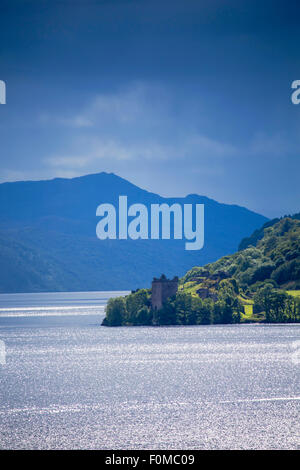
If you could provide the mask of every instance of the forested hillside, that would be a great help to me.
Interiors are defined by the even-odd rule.
[[[107,308],[107,316],[104,324],[189,324],[234,323],[249,321],[288,322],[295,322],[300,321],[300,221],[297,216],[277,219],[272,223],[268,223],[259,232],[262,236],[253,235],[249,238],[253,243],[242,250],[201,267],[195,267],[188,271],[180,281],[179,288],[177,295],[167,300],[161,310],[152,312],[150,303],[151,291],[145,289],[139,290],[124,298],[112,299]]]

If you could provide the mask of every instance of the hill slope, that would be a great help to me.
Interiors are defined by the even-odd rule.
[[[189,271],[182,279],[182,283],[187,287],[187,283],[194,283],[194,287],[199,286],[209,285],[209,281],[230,278],[235,279],[244,291],[250,289],[254,292],[262,283],[269,282],[275,287],[289,289],[300,288],[300,221],[295,218],[286,217],[280,220],[276,219],[275,223],[264,228],[263,231],[263,237],[256,242],[255,246],[250,246],[234,254],[223,257],[217,261],[209,264],[203,267],[196,267]]]
[[[59,178],[47,181],[31,181],[0,184],[0,292],[101,290],[126,289],[149,284],[156,272],[163,271],[170,277],[176,274],[183,275],[191,265],[203,265],[235,251],[241,238],[266,222],[267,218],[239,206],[222,204],[203,196],[191,195],[184,198],[164,198],[144,190],[113,174],[101,173],[70,179]],[[97,222],[96,209],[99,204],[106,203],[117,205],[119,195],[128,195],[128,204],[142,203],[148,207],[154,203],[205,203],[205,244],[203,250],[190,252],[184,249],[185,240],[97,240],[95,231]]]
[[[265,311],[267,305],[263,305],[262,298],[268,299],[268,305],[290,304],[286,294],[300,299],[300,222],[298,215],[275,220],[274,223],[266,223],[262,229],[263,235],[258,237],[255,244],[258,230],[250,238],[255,246],[250,246],[230,256],[226,256],[215,262],[202,267],[195,267],[186,273],[181,282],[181,290],[204,299],[210,299],[217,301],[224,288],[230,287],[233,294],[241,303],[244,309],[242,319],[247,320],[259,320],[266,317],[256,314],[261,311]],[[282,312],[275,314],[283,320],[286,307],[282,307]]]
[[[256,242],[256,246],[250,246],[234,254],[223,257],[217,261],[201,267],[193,267],[180,281],[179,288],[177,294],[167,299],[160,310],[151,309],[151,289],[141,289],[124,297],[110,299],[103,324],[108,326],[125,325],[136,325],[177,324],[182,325],[220,323],[237,323],[241,321],[300,322],[300,221],[297,216],[293,218],[287,217],[275,221],[262,229],[263,234]],[[162,276],[162,282],[166,279]]]

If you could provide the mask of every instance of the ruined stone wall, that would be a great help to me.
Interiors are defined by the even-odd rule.
[[[162,306],[162,283],[153,281],[152,283],[152,287],[151,304],[153,309],[157,309],[159,310]]]
[[[164,278],[159,279],[154,279],[152,282],[152,289],[151,302],[152,308],[157,310],[161,309],[164,302],[170,297],[176,294],[178,289],[178,277],[171,280]]]

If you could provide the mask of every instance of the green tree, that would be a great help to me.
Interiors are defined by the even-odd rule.
[[[297,318],[297,308],[294,303],[294,299],[289,296],[286,292],[274,289],[269,284],[259,290],[254,297],[254,306],[256,311],[264,311],[266,316],[266,322],[283,322],[291,320],[293,318]]]
[[[213,321],[213,303],[212,299],[206,299],[202,300],[199,298],[193,298],[193,309],[195,310],[196,314],[196,323],[205,325],[206,324],[211,324]]]
[[[150,303],[149,298],[150,300],[150,295],[147,289],[142,289],[130,294],[125,298],[126,306],[126,313],[127,311],[126,322],[129,324],[140,324],[138,318],[138,314],[139,310],[146,306],[147,308]]]
[[[161,309],[157,311],[154,312],[154,323],[161,325],[172,325],[176,324],[176,313],[175,300],[175,296],[173,296],[165,301]]]
[[[176,324],[182,325],[186,325],[196,323],[196,318],[195,313],[192,309],[192,298],[191,294],[179,291],[176,295],[175,302],[176,320]]]
[[[109,326],[121,326],[123,323],[126,317],[126,306],[125,301],[123,297],[119,297],[115,298],[110,298],[108,301],[106,308],[106,316],[105,320],[102,324]]]
[[[139,309],[136,315],[136,324],[141,325],[151,325],[152,323],[152,313],[150,308],[145,305]]]
[[[259,311],[263,311],[265,312],[266,320],[268,323],[272,321],[271,313],[271,309],[273,292],[273,286],[270,284],[266,284],[263,288],[259,289],[254,296],[253,300],[254,302],[254,311],[258,312]]]

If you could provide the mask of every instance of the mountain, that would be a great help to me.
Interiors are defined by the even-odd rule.
[[[163,272],[168,276],[183,275],[191,265],[204,265],[236,250],[241,239],[269,220],[263,216],[236,205],[221,204],[204,196],[190,195],[184,198],[165,198],[140,188],[122,178],[110,173],[100,173],[70,179],[58,178],[52,180],[5,183],[0,184],[0,264],[0,292],[72,291],[89,290],[117,290],[148,285],[156,272]],[[99,220],[96,216],[96,208],[103,203],[110,203],[117,207],[119,195],[128,195],[128,204],[141,203],[150,209],[150,204],[205,204],[205,239],[204,248],[198,251],[185,251],[185,240],[99,240],[96,236],[96,226]]]

